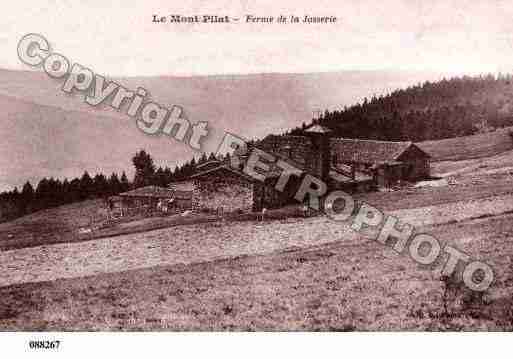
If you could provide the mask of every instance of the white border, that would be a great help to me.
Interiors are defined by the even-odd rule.
[[[0,339],[2,358],[22,358],[37,355],[68,358],[103,358],[109,356],[113,358],[152,358],[158,356],[169,358],[208,358],[215,357],[244,359],[283,358],[353,358],[366,357],[381,358],[385,357],[402,358],[481,358],[504,355],[511,350],[512,333],[316,333],[177,333],[161,332],[117,333],[108,332],[80,333],[37,333],[0,333]],[[60,340],[61,344],[59,350],[35,350],[29,348],[29,340]]]

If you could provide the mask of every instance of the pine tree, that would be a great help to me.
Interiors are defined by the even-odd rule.
[[[120,180],[120,193],[128,191],[130,188],[130,184],[126,175],[125,171],[123,171]]]
[[[116,173],[112,173],[110,177],[109,178],[108,183],[109,191],[109,195],[115,195],[121,192],[121,183]]]
[[[137,152],[132,159],[132,162],[135,168],[134,187],[137,188],[149,185],[153,183],[155,172],[155,166],[152,158],[146,151],[142,150]]]
[[[93,185],[93,181],[88,172],[86,171],[85,171],[80,180],[79,191],[79,199],[82,200],[89,198],[93,193],[94,190]]]
[[[155,173],[155,175],[154,184],[161,187],[165,187],[166,185],[166,178],[164,170],[163,171],[162,167],[159,167]]]
[[[108,182],[105,176],[106,175],[100,174],[95,175],[93,182],[92,191],[92,196],[97,197],[104,197],[109,195]]]
[[[21,198],[21,209],[24,214],[29,213],[32,211],[33,202],[34,200],[35,192],[33,187],[29,181],[27,181],[24,185],[22,189]]]

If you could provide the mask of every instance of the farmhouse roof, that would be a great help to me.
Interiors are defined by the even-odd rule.
[[[142,197],[163,198],[174,198],[174,192],[168,189],[162,187],[154,186],[147,186],[145,187],[137,188],[137,189],[119,194],[120,197]]]
[[[183,181],[178,181],[172,182],[168,185],[168,189],[175,192],[184,191],[191,191],[194,189],[194,185],[192,181],[188,180],[181,180]]]
[[[219,164],[221,161],[217,159],[212,159],[214,160],[209,160],[203,163],[198,164],[196,167],[196,169],[200,169],[201,168],[210,166]]]
[[[329,172],[329,176],[333,179],[339,182],[361,182],[372,181],[373,177],[360,171],[355,171],[355,177],[353,178],[349,175],[345,173],[340,172],[337,168],[331,167]]]
[[[173,191],[173,198],[175,199],[188,200],[192,199],[192,191],[182,190],[177,190]]]
[[[410,148],[415,147],[422,156],[428,157],[430,156],[410,141],[404,142],[383,141],[340,138],[331,139],[332,155],[345,162],[351,162],[372,164],[391,163],[397,162],[400,156]]]
[[[232,168],[230,164],[221,164],[219,166],[201,171],[194,174],[188,177],[192,179],[196,178],[201,177],[208,174],[224,170],[231,172],[246,179],[250,181],[254,181],[254,179],[250,176],[243,172],[236,169]]]

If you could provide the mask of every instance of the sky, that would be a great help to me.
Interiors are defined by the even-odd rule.
[[[42,34],[49,40],[54,50],[95,71],[113,76],[129,76],[233,74],[276,72],[316,72],[350,70],[404,70],[441,71],[459,73],[511,72],[513,51],[513,2],[492,0],[455,1],[445,0],[323,1],[266,1],[241,0],[237,1],[119,1],[91,0],[76,2],[40,0],[36,1],[15,1],[4,4],[0,24],[0,67],[11,69],[28,69],[16,57],[16,47],[20,38],[27,33],[33,32]],[[243,22],[232,24],[152,24],[152,16],[169,14],[192,15],[212,14],[239,17],[243,20],[245,15],[262,16],[337,16],[336,24],[248,24]]]

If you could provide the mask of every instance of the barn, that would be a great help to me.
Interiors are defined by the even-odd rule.
[[[336,168],[347,167],[353,174],[358,171],[372,175],[377,186],[382,187],[388,187],[400,181],[416,181],[430,177],[430,156],[416,145],[411,142],[398,142],[356,139],[338,138],[332,138],[330,142],[332,165]]]

